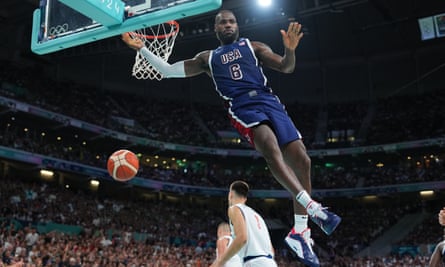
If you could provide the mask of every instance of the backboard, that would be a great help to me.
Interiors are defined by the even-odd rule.
[[[45,54],[118,35],[122,33],[155,25],[171,20],[175,20],[211,11],[220,7],[222,0],[41,0],[39,8],[34,11],[31,44],[31,50],[37,54]]]

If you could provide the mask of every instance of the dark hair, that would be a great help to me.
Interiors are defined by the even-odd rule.
[[[230,190],[234,191],[237,195],[243,197],[247,197],[249,190],[249,186],[246,182],[239,180],[233,182],[230,187]]]
[[[232,11],[228,9],[222,9],[216,14],[215,19],[215,23],[217,22],[217,18],[221,15],[219,14],[226,13],[230,13],[236,17],[233,11]]]

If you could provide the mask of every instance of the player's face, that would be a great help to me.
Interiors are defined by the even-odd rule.
[[[234,42],[238,39],[239,35],[239,30],[236,18],[233,13],[227,11],[223,11],[218,14],[215,19],[215,32],[218,39],[223,44],[230,44]]]

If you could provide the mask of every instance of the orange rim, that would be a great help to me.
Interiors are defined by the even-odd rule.
[[[168,38],[172,36],[177,34],[179,31],[179,23],[176,21],[172,20],[172,21],[165,22],[164,24],[168,24],[172,27],[174,27],[174,31],[171,32],[167,34],[157,35],[148,35],[140,34],[136,32],[132,32],[129,34],[133,37],[136,37],[148,39],[152,40],[153,39],[163,39]]]

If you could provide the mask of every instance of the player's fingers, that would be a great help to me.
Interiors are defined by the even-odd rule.
[[[289,25],[288,34],[292,34],[293,35],[298,37],[296,38],[302,38],[298,35],[300,35],[302,26],[297,22],[293,22]]]
[[[123,39],[121,40],[127,41],[131,39],[131,37],[129,33],[128,32],[122,33],[121,37]]]
[[[298,23],[296,23],[295,28],[296,28],[296,32],[299,33],[301,32],[302,25]]]
[[[294,25],[293,27],[293,22],[289,23],[289,24],[288,28],[287,33],[290,33],[293,29]]]
[[[298,40],[299,40],[304,36],[303,32],[300,32],[298,35]]]

